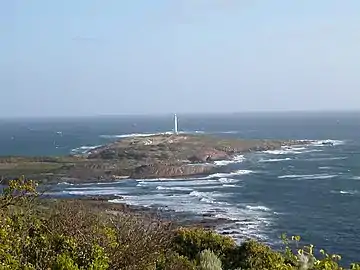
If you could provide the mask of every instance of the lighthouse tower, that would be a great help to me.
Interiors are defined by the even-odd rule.
[[[174,116],[174,134],[178,134],[178,119],[176,113]]]

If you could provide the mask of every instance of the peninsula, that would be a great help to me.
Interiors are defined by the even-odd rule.
[[[159,134],[146,137],[130,137],[102,146],[80,155],[71,155],[63,157],[0,157],[0,175],[5,180],[23,175],[41,182],[71,182],[75,183],[86,182],[112,181],[127,178],[165,178],[188,177],[220,172],[222,166],[217,166],[215,162],[221,160],[232,160],[235,156],[256,151],[274,150],[293,145],[308,144],[310,141],[282,140],[260,140],[238,139],[226,139],[204,135],[180,134]]]

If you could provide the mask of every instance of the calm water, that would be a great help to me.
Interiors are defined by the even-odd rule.
[[[132,204],[154,206],[196,216],[206,213],[213,213],[218,216],[233,220],[232,225],[217,229],[229,232],[238,239],[254,237],[276,245],[279,241],[279,235],[284,232],[302,235],[305,239],[332,252],[343,254],[345,261],[356,260],[360,261],[360,147],[360,114],[316,115],[269,115],[179,116],[181,130],[188,132],[201,132],[227,137],[333,140],[335,146],[324,146],[319,142],[307,147],[298,147],[262,153],[255,153],[239,157],[231,163],[221,163],[223,173],[196,179],[176,180],[159,179],[150,181],[145,181],[133,179],[110,184],[58,185],[53,194],[64,196],[79,196],[89,194],[111,194],[124,195],[124,201]],[[0,155],[64,155],[85,150],[131,134],[157,133],[172,130],[172,116],[167,117],[143,117],[83,119],[23,120],[0,120]]]

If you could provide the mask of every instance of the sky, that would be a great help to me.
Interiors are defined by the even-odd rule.
[[[248,111],[329,110],[360,110],[360,0],[271,0],[136,0],[132,1],[106,0],[64,0],[60,1],[38,0],[0,0],[0,117],[78,116],[134,114],[243,112]]]

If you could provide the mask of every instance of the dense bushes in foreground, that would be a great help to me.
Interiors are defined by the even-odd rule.
[[[4,189],[0,197],[0,269],[28,269],[82,270],[89,269],[94,270],[117,269],[140,270],[204,270],[247,269],[251,270],[264,269],[272,270],[315,269],[343,269],[338,264],[340,256],[327,254],[322,250],[322,258],[315,258],[313,246],[307,246],[301,249],[291,247],[294,243],[298,245],[300,239],[296,236],[289,239],[284,238],[285,248],[282,252],[273,250],[269,247],[254,241],[248,241],[239,246],[230,238],[222,236],[214,232],[198,228],[175,228],[170,224],[155,220],[140,218],[130,214],[120,213],[111,214],[98,211],[77,202],[59,202],[46,208],[37,198],[35,182],[20,179],[16,181],[10,181],[8,188]],[[360,270],[360,265],[354,264],[349,268]]]

